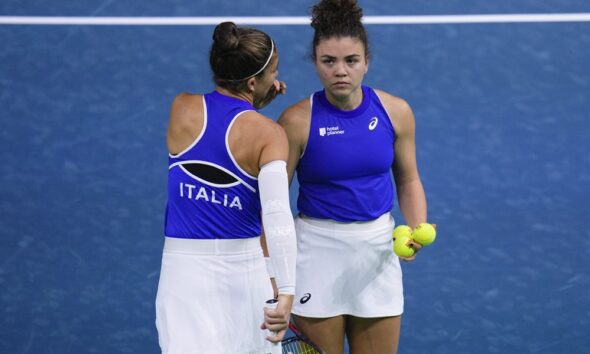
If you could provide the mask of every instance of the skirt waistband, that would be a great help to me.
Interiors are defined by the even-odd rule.
[[[241,254],[261,251],[260,238],[258,237],[254,237],[242,239],[187,239],[181,238],[165,237],[164,252],[176,253],[212,255],[229,254]]]
[[[393,222],[393,216],[388,212],[373,220],[368,221],[350,222],[340,222],[328,219],[320,219],[314,218],[301,214],[298,215],[299,219],[307,224],[317,228],[339,231],[349,231],[353,232],[373,230],[390,227]]]

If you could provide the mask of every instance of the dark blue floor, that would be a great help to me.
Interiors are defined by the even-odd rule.
[[[572,23],[427,25],[369,25],[373,56],[366,83],[407,99],[416,115],[419,167],[428,197],[430,220],[439,226],[439,239],[412,263],[404,264],[406,307],[399,354],[543,353],[589,353],[590,341],[590,232],[588,223],[590,187],[590,23]],[[212,26],[183,27],[155,26],[4,26],[0,26],[0,201],[0,353],[127,353],[148,354],[159,353],[154,322],[154,301],[159,272],[165,200],[167,161],[164,138],[170,101],[180,91],[204,92],[212,89],[207,56]],[[276,7],[269,2],[188,1],[106,2],[81,1],[48,6],[46,1],[7,1],[0,3],[0,15],[87,16],[131,16],[306,15],[312,1],[296,1]],[[361,2],[367,15],[590,12],[588,1],[554,1],[550,4],[533,1],[416,1],[397,4],[373,0]],[[280,77],[287,82],[290,91],[263,112],[276,118],[284,108],[320,87],[308,58],[312,31],[306,26],[260,26],[275,38],[281,55]],[[397,208],[393,214],[403,223]]]

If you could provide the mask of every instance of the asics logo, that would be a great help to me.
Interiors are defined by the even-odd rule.
[[[298,301],[302,304],[304,304],[310,300],[311,296],[311,294],[309,293],[305,293],[303,297],[300,297],[302,298]]]
[[[368,127],[371,131],[375,129],[378,123],[378,119],[377,117],[373,117],[370,122]]]

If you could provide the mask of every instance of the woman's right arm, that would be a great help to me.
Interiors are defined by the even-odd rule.
[[[250,135],[256,137],[256,143],[263,145],[259,152],[258,162],[260,169],[258,176],[258,186],[260,194],[262,220],[264,235],[264,243],[267,249],[274,274],[274,278],[277,289],[277,294],[278,303],[275,310],[265,311],[265,320],[262,327],[278,333],[267,338],[272,341],[280,341],[285,334],[289,321],[295,289],[295,271],[297,250],[294,223],[290,208],[288,176],[286,168],[286,162],[288,155],[288,144],[284,130],[272,120],[265,118]]]
[[[285,110],[281,115],[278,122],[286,132],[289,146],[287,165],[289,183],[291,183],[300,158],[306,146],[309,134],[311,110],[310,104],[308,99],[301,101]]]

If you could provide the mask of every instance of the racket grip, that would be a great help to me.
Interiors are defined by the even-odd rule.
[[[270,354],[282,354],[282,346],[281,342],[274,343],[269,341],[270,345]],[[271,309],[275,309],[277,305],[278,301],[278,300],[274,299],[270,299],[266,301],[265,306],[267,308]],[[276,336],[276,332],[270,331],[269,332]]]

